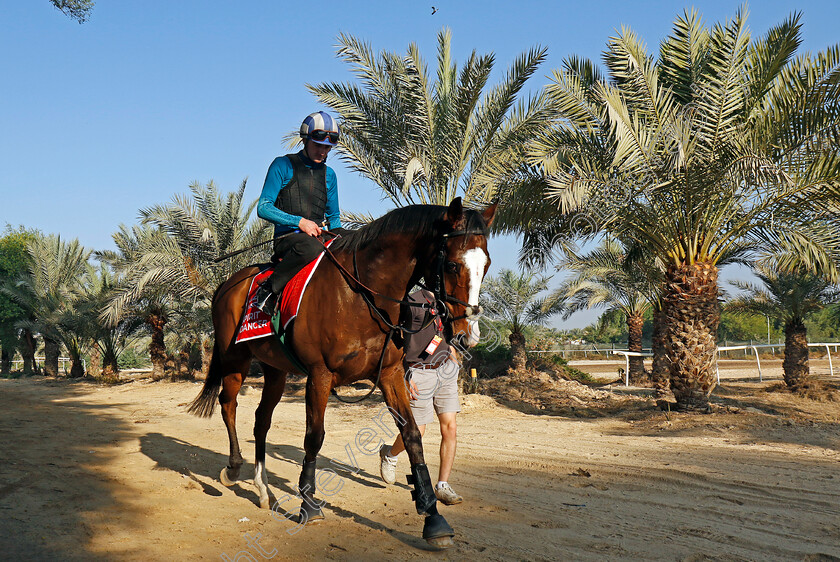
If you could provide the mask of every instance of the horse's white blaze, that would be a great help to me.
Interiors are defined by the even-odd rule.
[[[265,470],[262,462],[257,462],[255,469],[254,483],[258,490],[260,499],[260,504],[262,508],[268,508],[270,501],[267,486],[265,480]]]
[[[469,278],[469,290],[468,303],[472,306],[478,306],[480,289],[483,278],[488,257],[485,251],[480,248],[474,248],[464,253],[464,262],[468,272]],[[473,319],[468,320],[470,328],[468,346],[474,346],[479,342],[480,336],[480,331],[478,321]]]
[[[468,301],[470,305],[474,306],[478,305],[479,294],[481,283],[483,279],[485,266],[487,262],[488,257],[485,251],[480,248],[474,248],[464,253],[463,259],[469,274],[469,294]]]

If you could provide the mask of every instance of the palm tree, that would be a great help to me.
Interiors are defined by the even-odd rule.
[[[101,253],[102,259],[114,266],[120,277],[119,287],[103,312],[103,319],[113,325],[127,314],[142,315],[150,328],[152,337],[150,352],[155,376],[162,376],[166,356],[163,328],[178,309],[208,309],[215,289],[236,271],[248,265],[265,260],[266,244],[271,238],[270,224],[250,219],[257,202],[246,205],[243,200],[245,181],[236,192],[221,194],[212,181],[205,186],[191,184],[192,197],[176,196],[171,203],[141,210],[143,225],[130,230],[124,226],[113,236],[120,251]],[[243,249],[248,250],[228,259],[217,262],[216,258]],[[211,327],[208,322],[204,331],[209,334]]]
[[[676,19],[672,34],[661,41],[658,59],[648,53],[640,39],[628,28],[610,40],[604,58],[609,77],[603,76],[591,62],[570,58],[548,88],[550,102],[564,121],[533,145],[533,156],[543,167],[550,185],[545,200],[532,200],[531,216],[548,217],[551,204],[567,215],[586,213],[592,224],[621,240],[648,248],[666,267],[662,299],[671,387],[681,409],[705,409],[714,386],[715,336],[719,318],[717,270],[723,256],[743,254],[766,243],[792,246],[814,266],[826,266],[840,256],[840,238],[823,203],[840,195],[840,156],[837,152],[840,48],[834,46],[814,56],[792,57],[801,41],[800,14],[795,14],[762,37],[752,41],[741,11],[730,21],[707,28],[694,10]]]
[[[114,328],[124,321],[141,320],[150,336],[149,353],[152,366],[152,377],[157,380],[164,377],[166,354],[164,331],[172,304],[172,296],[164,285],[159,283],[149,282],[147,272],[149,265],[149,256],[154,256],[156,249],[166,244],[165,235],[160,229],[147,226],[134,226],[130,228],[120,224],[119,231],[112,235],[118,251],[97,252],[97,257],[104,263],[112,267],[117,274],[117,282],[100,313],[100,321],[109,328]]]
[[[520,96],[521,90],[546,57],[546,49],[537,46],[516,59],[499,85],[485,89],[496,59],[494,55],[472,53],[460,70],[451,57],[451,35],[448,29],[439,32],[436,73],[432,78],[416,45],[411,43],[405,55],[383,52],[375,56],[369,45],[345,34],[339,36],[338,56],[350,65],[361,84],[331,83],[307,86],[319,100],[341,116],[342,136],[339,153],[351,168],[374,181],[395,204],[425,203],[446,205],[460,193],[466,204],[478,205],[496,198],[501,187],[525,165],[524,144],[548,125],[549,119],[542,95],[525,99]]]
[[[490,277],[483,283],[481,297],[482,306],[490,319],[500,323],[502,327],[510,331],[509,340],[513,357],[512,368],[523,369],[526,365],[527,360],[523,330],[527,326],[544,324],[549,317],[561,311],[563,307],[563,300],[553,297],[537,298],[538,294],[548,289],[549,277],[539,276],[529,272],[516,273],[504,268],[497,277]]]
[[[99,316],[113,295],[118,282],[110,267],[103,263],[97,268],[89,267],[84,281],[79,288],[75,314],[68,323],[68,327],[78,334],[83,335],[91,343],[91,363],[96,363],[89,370],[107,377],[119,374],[118,359],[129,343],[131,338],[143,324],[143,319],[134,315],[125,315],[114,324],[103,322]]]
[[[193,197],[175,196],[170,204],[156,205],[140,211],[143,224],[157,226],[164,236],[149,239],[155,244],[145,253],[141,266],[147,278],[134,287],[140,291],[146,283],[165,284],[173,295],[177,295],[177,301],[208,304],[216,288],[238,270],[266,258],[271,229],[266,221],[250,220],[257,201],[247,204],[243,201],[246,182],[242,182],[237,191],[221,194],[212,181],[205,186],[194,183],[189,186]],[[246,248],[250,250],[219,262],[214,261],[220,256]]]
[[[85,370],[83,360],[83,356],[88,349],[92,340],[88,337],[88,333],[81,329],[82,315],[76,306],[78,303],[72,302],[60,317],[58,327],[60,340],[64,347],[70,360],[71,366],[69,376],[75,378],[81,377],[85,375]]]
[[[628,352],[642,353],[642,330],[644,323],[644,316],[651,308],[656,299],[660,278],[655,264],[630,255],[616,239],[608,238],[588,254],[582,255],[569,250],[565,259],[558,264],[558,269],[565,269],[573,273],[554,293],[556,299],[566,302],[564,319],[583,309],[603,305],[607,306],[607,312],[617,310],[625,315],[628,331]],[[632,355],[629,359],[629,378],[637,383],[644,375],[643,357]]]
[[[807,317],[834,302],[840,297],[837,287],[824,277],[803,270],[793,271],[782,271],[773,262],[755,265],[754,272],[761,282],[761,285],[739,281],[730,282],[745,293],[730,300],[726,305],[727,310],[735,313],[763,315],[778,320],[784,324],[785,336],[785,346],[783,366],[785,382],[789,389],[796,391],[807,389],[810,377],[807,333],[805,322]]]
[[[94,0],[50,0],[54,7],[59,10],[67,16],[75,20],[81,24],[88,20],[94,6]]]
[[[170,315],[171,323],[171,329],[167,338],[171,348],[178,350],[178,355],[174,361],[179,378],[194,378],[195,370],[190,361],[195,346],[201,354],[200,372],[206,373],[212,356],[213,340],[212,334],[208,329],[212,324],[211,307],[191,307],[187,305],[174,309]]]
[[[13,286],[4,288],[4,292],[13,298],[29,312],[29,319],[20,321],[18,326],[42,335],[44,342],[45,363],[44,370],[47,375],[57,376],[61,343],[70,344],[69,351],[78,352],[83,343],[76,340],[74,334],[62,330],[63,324],[72,312],[75,291],[88,265],[87,261],[91,253],[75,239],[67,243],[57,235],[35,236],[27,247],[30,260],[28,270],[17,278]],[[71,374],[78,374],[79,365]],[[80,360],[80,352],[73,359]]]

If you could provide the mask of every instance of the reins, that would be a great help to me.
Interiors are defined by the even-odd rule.
[[[345,279],[354,283],[360,288],[357,291],[368,306],[385,325],[392,331],[401,331],[405,333],[414,334],[426,329],[431,323],[433,319],[417,330],[412,330],[392,323],[379,307],[371,299],[371,297],[379,297],[401,305],[432,309],[429,305],[406,300],[396,299],[372,289],[363,283],[359,278],[358,267],[356,257],[356,251],[353,252],[353,263],[355,275],[346,269],[328,247],[324,244],[325,252],[340,271]]]
[[[351,404],[360,402],[371,396],[378,386],[388,345],[392,341],[394,333],[398,331],[409,334],[416,334],[428,328],[440,316],[445,325],[451,327],[451,322],[473,316],[473,310],[477,308],[477,313],[481,314],[481,306],[475,306],[447,294],[444,279],[444,267],[448,255],[446,244],[448,238],[471,235],[486,235],[485,231],[469,230],[459,230],[441,235],[437,259],[434,290],[430,290],[434,296],[434,303],[419,303],[391,297],[369,287],[360,280],[357,259],[357,250],[353,251],[353,273],[347,270],[325,243],[319,240],[324,247],[324,251],[351,287],[350,280],[358,287],[353,290],[359,293],[369,308],[389,330],[379,358],[376,380],[368,393],[361,397],[353,400],[342,398],[333,387],[331,393],[341,402]],[[432,311],[429,321],[416,330],[412,330],[407,327],[393,324],[388,316],[372,301],[375,296],[401,305],[425,308]],[[464,305],[466,313],[456,317],[450,317],[448,308],[443,304],[443,315],[438,309],[438,303],[448,303]],[[428,291],[427,287],[419,285]]]
[[[221,256],[213,260],[213,263],[218,263],[222,261],[272,242],[282,239],[292,234],[299,233],[299,230],[293,230],[267,240],[257,243],[250,246]],[[320,226],[325,227],[327,223],[326,219]],[[328,231],[324,230],[325,233],[336,236]]]
[[[459,230],[441,235],[441,242],[437,260],[438,264],[435,279],[435,289],[430,289],[422,284],[418,284],[435,295],[436,300],[465,306],[468,310],[474,307],[468,303],[446,293],[445,283],[443,281],[443,269],[447,254],[445,244],[446,239],[459,236],[476,235],[486,236],[485,231],[471,230]],[[377,296],[395,303],[408,306],[427,307],[421,303],[416,303],[406,300],[397,299],[379,292],[365,285],[359,278],[356,255],[356,251],[353,252],[353,263],[355,275],[349,272],[339,261],[329,248],[322,242],[326,253],[346,279],[352,280],[356,284],[373,296]],[[467,314],[451,319],[455,320],[465,318],[472,314]],[[394,328],[392,324],[385,322],[390,328]],[[366,299],[367,304],[372,304]]]

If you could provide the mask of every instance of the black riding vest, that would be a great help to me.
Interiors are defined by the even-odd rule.
[[[326,176],[326,164],[315,168],[308,168],[297,154],[286,154],[293,167],[293,177],[280,191],[274,204],[276,208],[290,214],[299,216],[320,224],[325,220],[326,203],[327,199]]]

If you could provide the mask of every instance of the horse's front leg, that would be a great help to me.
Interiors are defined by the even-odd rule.
[[[306,431],[304,441],[305,456],[299,482],[299,493],[302,500],[300,519],[302,524],[310,521],[324,519],[322,508],[323,502],[317,502],[314,498],[316,487],[315,479],[316,469],[316,460],[323,443],[325,434],[324,425],[325,411],[332,383],[332,374],[325,369],[318,369],[311,372],[307,380],[306,395]]]
[[[422,537],[435,547],[446,548],[453,545],[454,532],[445,519],[437,510],[437,500],[423,453],[422,438],[410,408],[408,388],[404,378],[404,371],[400,365],[382,374],[379,385],[387,405],[393,413],[398,414],[405,423],[397,423],[411,466],[411,473],[408,477],[408,482],[414,486],[412,494],[418,514],[426,515]]]

